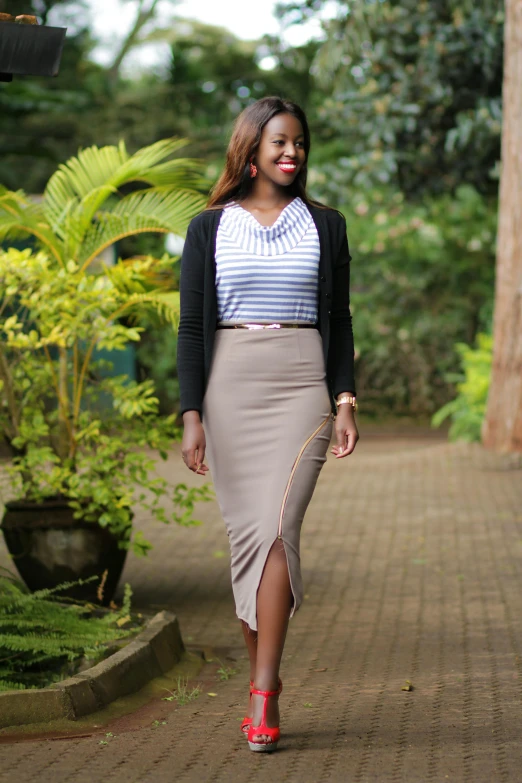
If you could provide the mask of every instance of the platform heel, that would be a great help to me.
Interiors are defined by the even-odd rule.
[[[251,695],[259,695],[264,697],[261,724],[255,727],[251,722],[249,727],[247,736],[250,749],[254,752],[273,752],[277,747],[280,737],[280,727],[268,727],[266,724],[266,715],[268,698],[280,695],[280,689],[272,691],[264,691],[252,688]],[[269,741],[254,741],[254,737],[258,735],[264,735],[269,737]]]
[[[248,716],[245,716],[242,722],[240,729],[243,734],[247,735],[249,727],[252,722],[252,718]],[[281,694],[283,687],[281,679],[279,677],[278,681],[279,685],[278,693]],[[253,681],[250,681],[250,701],[251,703],[252,691],[254,685]]]

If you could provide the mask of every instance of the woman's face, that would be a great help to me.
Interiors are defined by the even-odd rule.
[[[259,178],[267,178],[279,186],[288,186],[293,182],[306,161],[303,129],[299,120],[291,114],[283,113],[274,116],[263,129],[259,146],[254,156],[254,162],[257,167]]]

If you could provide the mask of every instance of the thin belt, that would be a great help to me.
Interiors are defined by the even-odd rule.
[[[218,324],[216,329],[238,329],[242,328],[249,329],[269,329],[292,328],[310,328],[317,329],[317,324],[306,324],[284,323],[258,324],[260,323],[242,323],[240,324]]]

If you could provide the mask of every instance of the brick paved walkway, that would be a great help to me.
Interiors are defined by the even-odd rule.
[[[157,783],[228,783],[234,781],[302,783],[324,781],[363,783],[500,783],[522,780],[522,589],[522,457],[493,455],[476,445],[448,445],[437,436],[364,435],[355,454],[343,462],[327,461],[306,520],[302,548],[306,601],[291,623],[283,668],[284,692],[281,698],[283,737],[280,751],[271,756],[250,753],[238,730],[246,688],[247,668],[231,598],[226,537],[215,505],[203,507],[204,526],[187,530],[155,524],[146,528],[156,547],[148,560],[129,559],[122,579],[132,584],[136,607],[169,607],[178,613],[185,640],[236,659],[237,674],[227,681],[204,680],[203,696],[180,709],[158,701],[167,722],[159,727],[129,725],[101,747],[99,735],[80,739],[29,741],[0,746],[0,783]],[[165,468],[172,475],[186,477],[176,454]],[[415,689],[401,690],[407,679]],[[7,562],[2,544],[0,562]]]

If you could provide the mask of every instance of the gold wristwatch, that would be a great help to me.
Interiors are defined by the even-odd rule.
[[[344,394],[339,396],[336,400],[336,406],[338,407],[343,404],[350,404],[354,411],[358,409],[358,405],[355,396],[353,395]]]

